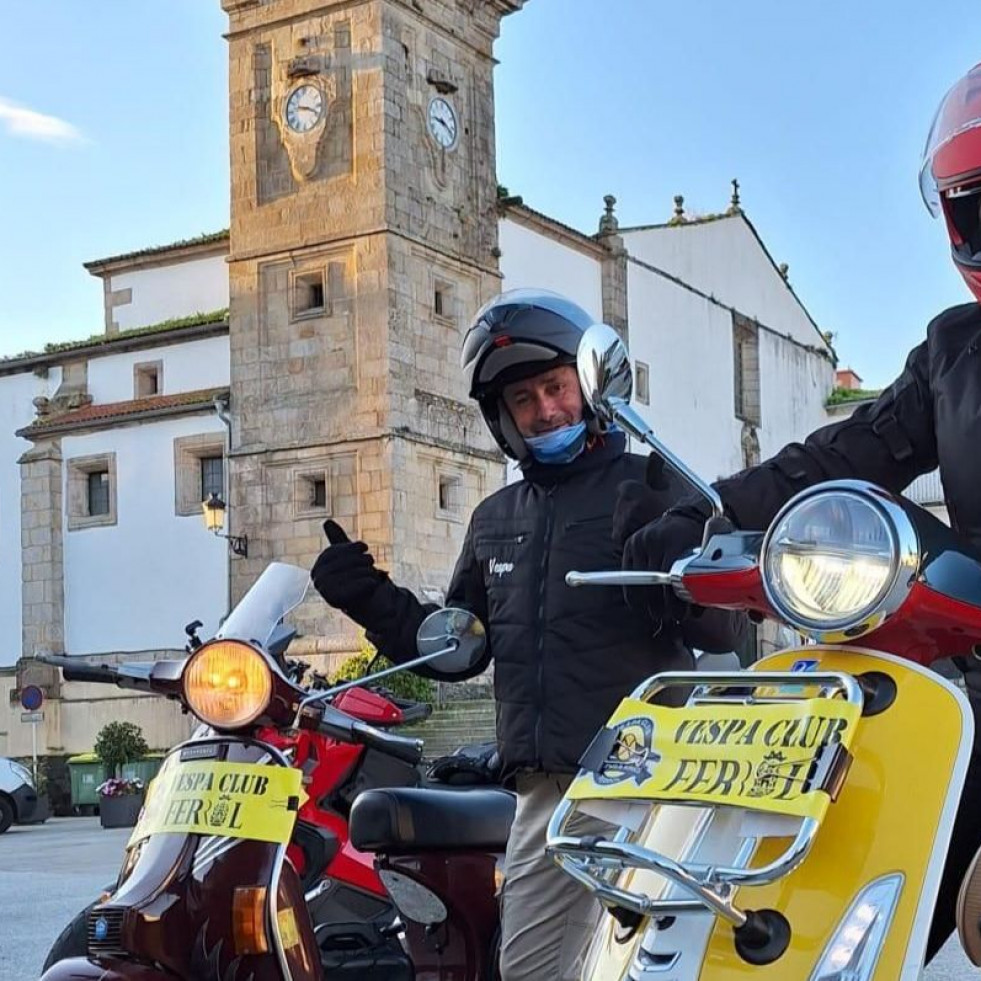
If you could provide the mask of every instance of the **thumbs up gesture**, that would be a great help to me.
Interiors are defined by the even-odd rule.
[[[356,611],[358,607],[370,601],[377,588],[388,579],[387,573],[376,568],[368,547],[363,541],[351,541],[342,527],[332,519],[328,519],[323,526],[329,545],[320,554],[311,571],[311,579],[315,588],[328,604],[345,612],[357,620]]]

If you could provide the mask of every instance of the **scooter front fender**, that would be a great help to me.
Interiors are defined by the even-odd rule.
[[[46,971],[40,981],[178,981],[175,975],[154,967],[113,958],[70,958],[59,961]]]

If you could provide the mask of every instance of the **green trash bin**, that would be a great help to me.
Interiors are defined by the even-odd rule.
[[[67,763],[70,775],[71,791],[71,804],[77,813],[95,813],[99,803],[97,789],[106,779],[105,769],[99,758],[93,752],[68,758]]]
[[[140,779],[145,789],[163,765],[166,753],[149,754],[149,755],[141,759],[124,764],[121,770],[122,777],[129,779]]]

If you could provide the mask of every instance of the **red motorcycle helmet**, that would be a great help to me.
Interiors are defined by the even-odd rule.
[[[981,303],[981,63],[973,68],[949,90],[940,105],[929,134],[920,173],[921,193],[930,212],[936,217],[943,213],[951,243],[953,260],[977,300]]]

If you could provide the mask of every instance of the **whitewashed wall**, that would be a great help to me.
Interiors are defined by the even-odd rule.
[[[502,251],[500,262],[504,290],[528,287],[549,289],[564,294],[599,319],[602,312],[602,284],[600,263],[593,257],[534,231],[512,220],[504,219],[499,224],[500,247]]]
[[[167,265],[138,269],[111,275],[109,289],[114,292],[128,288],[132,290],[131,302],[113,308],[112,316],[119,329],[123,330],[155,324],[173,318],[226,308],[229,304],[228,269],[223,254]]]
[[[690,285],[745,314],[808,345],[823,345],[822,339],[791,290],[775,269],[746,220],[741,215],[702,223],[624,232],[624,240],[631,255],[679,278]]]
[[[172,394],[224,386],[229,383],[229,340],[227,334],[183,343],[157,347],[91,359],[88,366],[88,387],[95,403],[100,404],[126,401],[134,398],[134,366],[139,363],[163,361],[162,394]]]
[[[64,532],[66,650],[72,654],[182,647],[184,625],[196,618],[205,622],[204,635],[212,634],[228,602],[228,543],[206,532],[201,515],[179,516],[175,515],[175,472],[173,440],[180,436],[224,432],[224,426],[213,413],[124,427],[82,436],[65,436],[62,451],[66,463],[72,457],[114,452],[116,456],[117,525]]]
[[[741,467],[741,422],[734,416],[731,317],[725,309],[631,263],[628,267],[628,306],[631,360],[648,363],[650,371],[650,406],[634,401],[633,407],[644,417],[667,446],[705,479],[713,480]]]
[[[645,417],[670,448],[709,481],[742,469],[742,421],[735,416],[732,323],[731,312],[631,262],[627,268],[631,358],[648,364],[650,372],[650,406],[634,401],[634,408]],[[760,331],[761,421],[757,433],[763,458],[825,423],[824,403],[832,387],[833,373],[830,361],[783,338]],[[768,319],[778,330],[783,326],[773,315]]]
[[[30,424],[36,418],[32,400],[38,396],[51,396],[60,384],[61,369],[52,369],[46,378],[40,378],[30,371],[0,377],[0,666],[11,665],[21,656],[22,604],[21,581],[21,478],[18,458],[32,447],[31,443],[15,436],[15,431]]]
[[[827,422],[825,404],[834,386],[834,370],[830,360],[764,330],[759,330],[759,341],[761,389],[761,425],[758,430],[762,460],[772,455],[790,442],[798,441]],[[729,397],[732,412],[733,380],[730,376]],[[779,331],[783,325],[777,322],[773,324]],[[730,366],[732,366],[732,353],[730,340]]]

